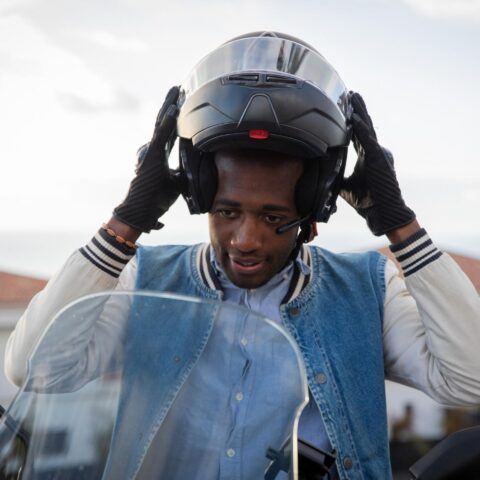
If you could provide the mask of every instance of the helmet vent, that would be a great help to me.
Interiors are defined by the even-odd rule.
[[[266,82],[271,83],[279,84],[296,85],[298,81],[294,78],[285,75],[277,74],[267,74],[266,77]]]
[[[227,82],[230,83],[248,84],[249,83],[257,83],[259,79],[259,75],[257,74],[251,73],[253,74],[246,73],[242,73],[244,74],[233,74],[228,76],[227,78]]]
[[[300,82],[295,78],[291,76],[279,74],[251,73],[238,73],[226,76],[223,80],[223,83],[246,85],[254,85],[259,86],[269,84],[282,85],[286,86],[299,85]]]

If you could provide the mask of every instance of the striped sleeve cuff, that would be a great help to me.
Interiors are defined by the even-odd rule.
[[[441,251],[437,249],[428,235],[424,228],[420,230],[401,243],[390,245],[390,251],[394,254],[402,269],[405,276],[406,277],[418,271],[427,265],[438,259],[442,255]]]
[[[100,229],[90,241],[90,242],[80,249],[80,253],[98,268],[113,277],[118,278],[123,269],[128,262],[135,254],[135,249],[119,243],[104,230]]]

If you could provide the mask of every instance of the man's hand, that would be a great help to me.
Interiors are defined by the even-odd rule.
[[[176,137],[176,119],[179,111],[176,104],[179,94],[179,87],[172,87],[168,93],[157,117],[153,135],[151,141],[142,147],[138,153],[138,162],[136,168],[136,176],[132,181],[126,197],[122,203],[114,209],[113,218],[139,232],[148,232],[152,229],[160,229],[163,225],[158,220],[170,207],[179,196],[180,190],[174,171],[168,168],[168,158]]]
[[[415,213],[407,207],[402,197],[399,185],[395,173],[392,154],[386,149],[379,145],[373,125],[362,97],[357,93],[352,93],[351,100],[353,110],[352,121],[354,146],[358,154],[358,158],[352,175],[344,180],[340,194],[367,221],[367,225],[374,234],[378,236],[386,234],[409,224],[415,220]]]

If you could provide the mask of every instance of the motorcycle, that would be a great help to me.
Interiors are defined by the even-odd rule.
[[[51,322],[29,359],[27,377],[7,411],[0,412],[0,478],[5,480],[180,479],[234,478],[276,480],[316,480],[334,478],[335,453],[325,451],[298,439],[298,419],[308,400],[308,387],[302,358],[296,342],[282,326],[256,313],[233,304],[171,294],[143,292],[108,292],[80,298],[61,310]],[[457,441],[451,439],[452,444],[431,459],[412,467],[413,479],[440,479],[448,469],[442,463],[457,448]],[[471,451],[474,444],[480,453],[479,430],[460,440],[462,452]]]

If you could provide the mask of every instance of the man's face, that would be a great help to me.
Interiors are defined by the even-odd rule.
[[[210,239],[218,260],[229,278],[236,286],[243,288],[256,288],[264,284],[284,267],[295,245],[298,228],[293,228],[282,234],[275,233],[278,227],[297,218],[298,214],[295,203],[295,186],[303,170],[303,164],[299,159],[253,150],[243,151],[223,151],[217,153],[215,159],[218,172],[218,189],[209,216]]]

